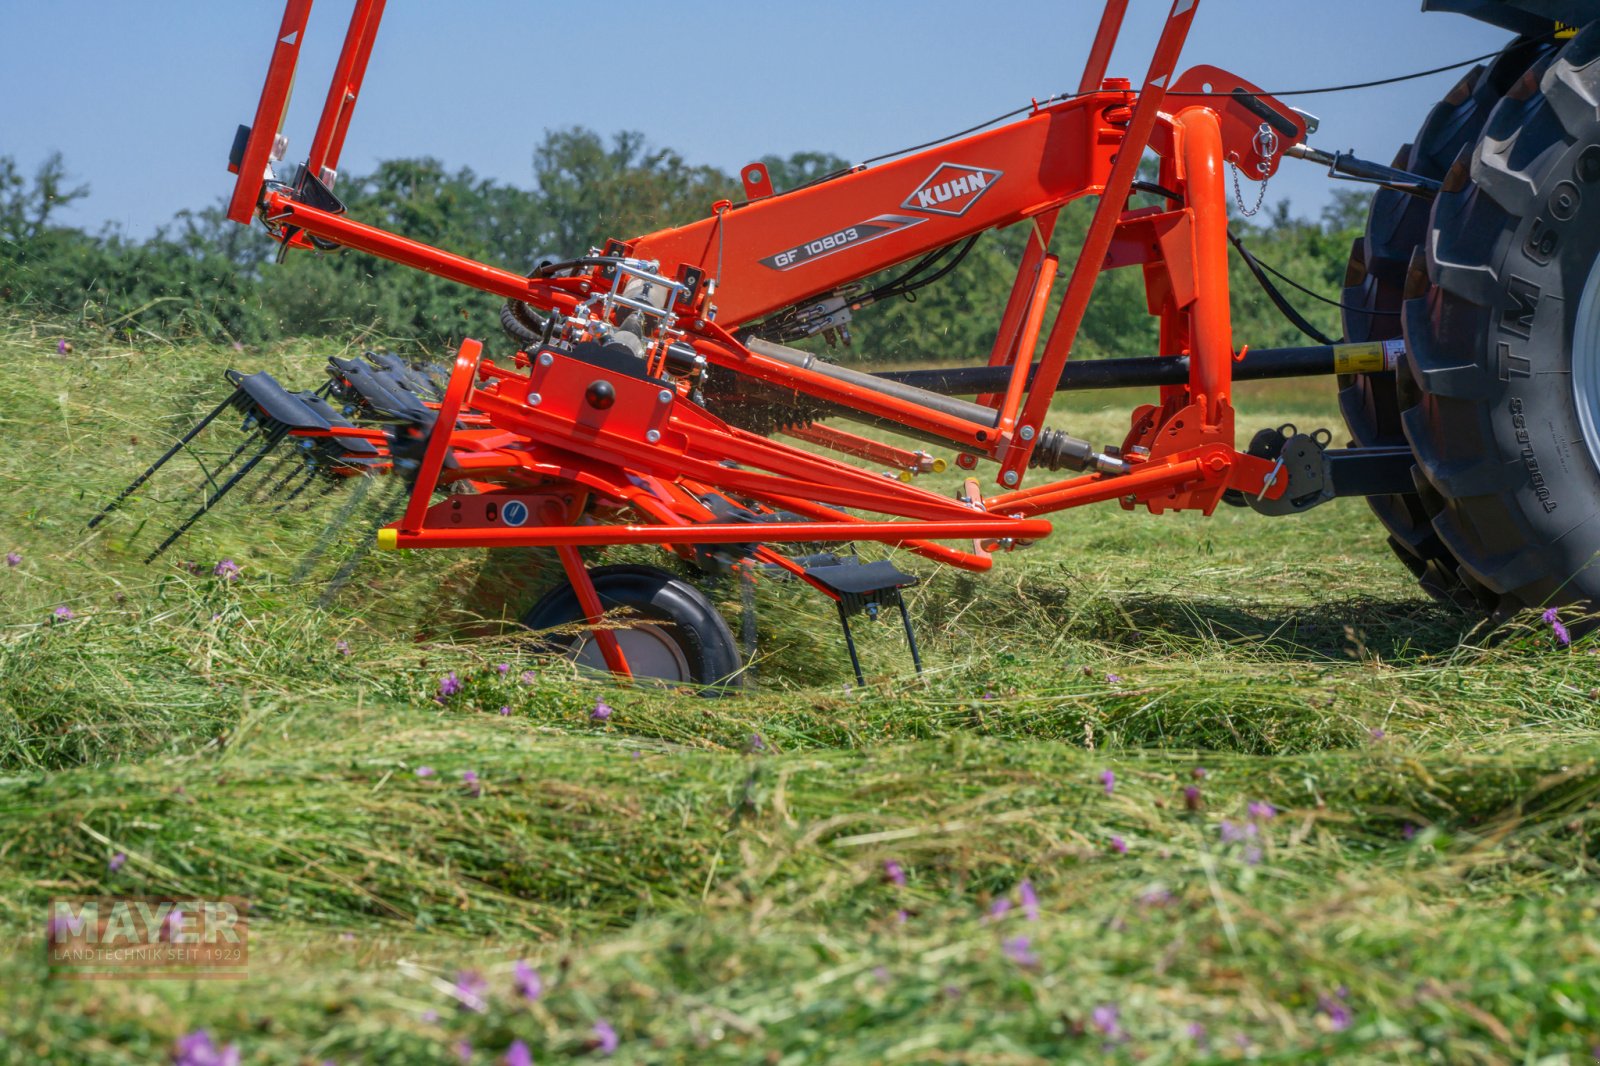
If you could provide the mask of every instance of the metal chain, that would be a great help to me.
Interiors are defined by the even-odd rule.
[[[1239,179],[1240,169],[1235,160],[1230,157],[1229,164],[1232,174],[1233,189],[1237,206],[1243,217],[1253,217],[1258,213],[1263,204],[1268,185],[1271,158],[1277,153],[1279,142],[1276,132],[1265,122],[1259,126],[1255,139],[1254,147],[1262,162],[1257,164],[1259,187],[1254,207],[1246,207]]]

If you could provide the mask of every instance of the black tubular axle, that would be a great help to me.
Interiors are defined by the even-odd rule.
[[[1063,390],[1160,386],[1183,384],[1189,380],[1189,357],[1180,355],[1088,360],[1067,363],[1057,386]],[[1319,345],[1304,347],[1248,350],[1245,358],[1233,364],[1233,380],[1240,381],[1331,375],[1344,372],[1339,365],[1340,350],[1371,345]],[[954,396],[1004,392],[1009,382],[1011,368],[988,366],[877,372],[875,377],[935,393]],[[1034,364],[1027,377],[1030,387],[1039,365]]]

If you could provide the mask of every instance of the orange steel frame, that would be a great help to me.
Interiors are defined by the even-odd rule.
[[[656,543],[684,553],[694,545],[871,540],[895,544],[956,567],[988,569],[990,548],[1039,539],[1052,529],[1039,515],[1105,499],[1162,511],[1213,508],[1227,488],[1274,498],[1285,488],[1269,462],[1236,449],[1231,394],[1233,347],[1228,299],[1225,164],[1269,177],[1286,147],[1306,134],[1300,117],[1249,83],[1213,66],[1173,76],[1199,0],[1174,0],[1141,85],[1104,77],[1128,0],[1107,0],[1077,94],[1035,105],[1017,121],[791,191],[777,193],[759,163],[744,168],[745,202],[720,202],[700,221],[612,242],[607,254],[657,262],[664,277],[704,276],[690,300],[672,304],[669,324],[711,367],[897,424],[956,445],[968,466],[979,457],[998,463],[996,496],[955,500],[731,426],[689,399],[687,383],[608,370],[559,351],[519,352],[509,367],[483,357],[478,341],[463,342],[404,517],[379,535],[388,548],[547,545],[556,548],[593,622],[601,609],[576,549],[585,545]],[[1012,369],[1006,391],[978,398],[993,417],[976,420],[753,351],[735,332],[767,316],[987,230],[1022,223],[1031,234],[988,361]],[[1100,271],[1139,265],[1164,352],[1190,356],[1188,383],[1162,387],[1157,402],[1137,408],[1121,448],[1124,468],[1021,486]],[[566,277],[527,277],[399,236],[304,201],[270,172],[312,0],[288,0],[255,119],[238,166],[228,217],[248,226],[258,216],[289,246],[309,246],[308,236],[371,254],[565,316],[614,283],[599,264]],[[384,7],[383,0],[357,0],[305,169],[331,186]],[[1060,209],[1088,194],[1099,199],[1053,320],[1048,321],[1059,261],[1048,249]],[[461,525],[462,495],[432,502],[441,487],[466,479],[481,491],[470,498],[527,502],[532,523]],[[914,470],[916,455],[816,426],[800,440]],[[804,518],[757,525],[718,522],[703,502],[711,494]],[[1130,209],[1129,198],[1147,152],[1159,159],[1159,185],[1177,196],[1162,208]],[[1263,157],[1259,114],[1238,101],[1242,88],[1296,129]],[[602,379],[616,391],[603,411],[584,402],[585,389]],[[619,646],[605,629],[595,630],[609,666],[626,674]],[[804,574],[772,548],[752,548],[756,558]],[[935,543],[971,538],[971,551]]]

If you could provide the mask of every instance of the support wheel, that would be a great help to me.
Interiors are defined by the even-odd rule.
[[[1426,275],[1403,308],[1409,356],[1403,365],[1403,427],[1438,508],[1431,523],[1472,590],[1500,618],[1524,607],[1600,600],[1600,385],[1600,25],[1595,22],[1525,75],[1496,106],[1480,140],[1452,166],[1432,214],[1425,250]]]
[[[626,627],[613,630],[634,677],[731,689],[742,687],[741,661],[735,637],[712,603],[699,590],[661,569],[641,565],[613,565],[591,569],[590,576],[606,612],[623,611]],[[562,583],[542,597],[522,618],[522,624],[536,631],[581,624],[585,615],[570,584]],[[550,635],[550,642],[581,666],[603,671],[607,668],[599,647],[587,630]]]
[[[1428,231],[1431,201],[1393,190],[1379,189],[1373,196],[1366,233],[1352,246],[1342,299],[1346,339],[1353,342],[1381,341],[1401,337],[1401,312],[1410,265]],[[1397,152],[1394,166],[1440,180],[1462,150],[1476,142],[1494,106],[1529,66],[1551,50],[1551,44],[1541,41],[1513,43],[1489,65],[1475,67],[1429,112],[1414,141]],[[1432,528],[1433,509],[1425,493],[1368,498],[1368,503],[1389,534],[1389,546],[1417,578],[1422,588],[1435,598],[1470,607],[1476,600],[1459,577],[1457,561]],[[1346,374],[1339,377],[1341,410],[1356,448],[1406,445],[1394,373]]]

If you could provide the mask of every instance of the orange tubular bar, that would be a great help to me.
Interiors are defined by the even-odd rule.
[[[313,0],[288,0],[278,32],[266,80],[228,206],[227,218],[247,226],[252,222],[274,143],[287,109],[299,53]]]
[[[421,530],[431,499],[432,493],[443,467],[454,427],[472,383],[473,373],[482,350],[481,342],[467,338],[460,346],[448,386],[420,465],[410,500],[400,523],[401,528],[410,531]]]
[[[1233,354],[1229,300],[1227,224],[1221,129],[1216,113],[1206,108],[1186,108],[1175,120],[1179,159],[1183,162],[1187,196],[1193,207],[1193,282],[1196,290],[1191,319],[1193,349],[1190,362],[1190,402],[1202,406],[1207,426],[1220,425],[1230,401]]]
[[[357,0],[346,36],[308,157],[307,168],[331,187],[339,159],[385,6],[385,0]]]
[[[296,201],[281,191],[274,190],[266,193],[264,201],[268,219],[276,223],[286,222],[347,247],[352,248],[484,291],[518,300],[537,300],[542,304],[572,311],[579,299],[553,283],[532,281],[522,275],[484,264]]]
[[[1128,0],[1106,0],[1101,19],[1078,89],[1079,94],[1092,92],[1101,86],[1125,15]]]
[[[883,463],[898,470],[920,472],[922,468],[922,457],[917,453],[818,423],[786,427],[782,432],[788,436],[873,462]]]
[[[1164,96],[1197,7],[1197,0],[1174,0],[1146,77],[1069,282],[1063,302],[1018,423],[1039,431],[1086,310],[1096,281],[1138,171],[1143,152],[1153,132]],[[1022,479],[1037,436],[1030,441],[1017,440],[1004,456],[999,482],[1003,484],[1008,473],[1014,483]]]
[[[429,529],[413,532],[388,527],[380,536],[380,545],[390,548],[454,547],[497,548],[506,547],[587,546],[676,543],[692,544],[818,542],[829,543],[864,540],[900,545],[920,540],[1010,537],[1035,541],[1049,535],[1052,527],[1048,521],[974,516],[961,521],[841,522],[700,524],[683,527],[664,527],[660,525],[633,525],[555,526],[531,528]]]

